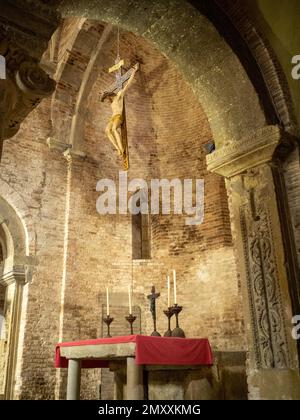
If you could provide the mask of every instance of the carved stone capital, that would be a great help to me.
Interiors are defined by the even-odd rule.
[[[16,83],[20,91],[25,95],[34,99],[38,98],[41,99],[50,95],[53,93],[55,86],[55,82],[51,79],[49,77],[35,61],[31,60],[27,60],[22,62],[16,73]]]
[[[0,80],[0,147],[3,139],[10,138],[16,134],[22,122],[26,117],[37,105],[42,99],[52,94],[56,85],[41,68],[39,63],[53,33],[59,24],[59,15],[56,11],[57,1],[50,2],[42,0],[33,1],[29,0],[2,0],[0,18],[0,54],[5,57],[6,67],[6,80]]]
[[[22,122],[26,117],[39,103],[42,99],[52,94],[55,88],[55,82],[42,70],[37,61],[28,55],[24,50],[17,48],[15,44],[10,42],[5,47],[6,68],[7,78],[0,83],[0,112],[1,116],[0,121],[0,135],[2,139],[10,138],[16,134]]]
[[[282,134],[281,129],[277,126],[268,126],[257,131],[249,133],[249,135],[239,141],[232,142],[230,145],[226,146],[207,156],[207,160],[208,170],[221,175],[227,178],[231,178],[248,170],[258,166],[272,161],[275,152],[282,140]]]
[[[6,287],[14,283],[21,284],[19,285],[24,285],[26,281],[26,267],[22,265],[20,266],[14,266],[12,270],[4,274],[0,280],[0,285]]]

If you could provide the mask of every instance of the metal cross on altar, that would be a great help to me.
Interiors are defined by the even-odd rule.
[[[146,297],[150,300],[150,312],[151,310],[154,326],[154,330],[151,336],[162,336],[157,332],[156,325],[156,298],[157,300],[160,296],[160,293],[156,293],[155,286],[153,286],[151,290],[151,294]]]

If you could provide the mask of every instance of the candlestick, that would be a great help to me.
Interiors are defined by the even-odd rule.
[[[132,336],[133,334],[133,324],[136,319],[136,317],[131,314],[128,314],[130,315],[124,318],[130,323],[130,332]]]
[[[176,272],[177,271],[173,270],[173,276],[174,292],[174,305],[178,304],[177,303],[177,294],[176,279]]]
[[[179,327],[179,322],[178,317],[181,312],[183,308],[182,306],[178,306],[176,303],[171,309],[174,314],[175,314],[176,318],[176,327],[172,332],[172,337],[185,338],[185,334],[183,330]]]
[[[128,288],[129,300],[129,314],[132,314],[132,306],[131,291],[131,287],[129,284]]]
[[[109,295],[108,286],[106,289],[106,303],[107,311],[107,315],[108,317],[110,312],[109,309]]]
[[[170,304],[170,277],[168,274],[167,278],[167,282],[168,298],[168,307],[169,309],[171,305]]]
[[[168,330],[165,332],[164,337],[170,337],[172,336],[171,325],[171,319],[174,314],[174,313],[171,307],[168,308],[168,309],[164,311],[164,314],[167,316],[168,320]]]
[[[106,338],[111,338],[110,331],[110,326],[114,319],[115,318],[111,318],[108,314],[107,317],[103,319],[103,321],[107,326],[107,333]]]

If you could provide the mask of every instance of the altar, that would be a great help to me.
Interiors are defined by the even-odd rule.
[[[80,385],[81,369],[90,368],[110,368],[114,373],[115,399],[120,400],[171,399],[184,399],[185,392],[184,387],[189,385],[185,378],[196,376],[190,372],[197,372],[197,379],[203,375],[203,371],[211,368],[213,364],[211,348],[208,339],[191,339],[150,337],[139,335],[129,335],[131,336],[118,337],[63,343],[59,343],[56,347],[55,364],[56,368],[68,368],[67,399],[72,400],[80,399]]]

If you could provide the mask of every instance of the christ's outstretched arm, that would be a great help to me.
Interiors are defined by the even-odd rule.
[[[132,73],[125,86],[122,90],[122,94],[123,96],[132,83],[136,72],[138,71],[139,67],[139,63],[137,63],[133,66],[133,70]]]

